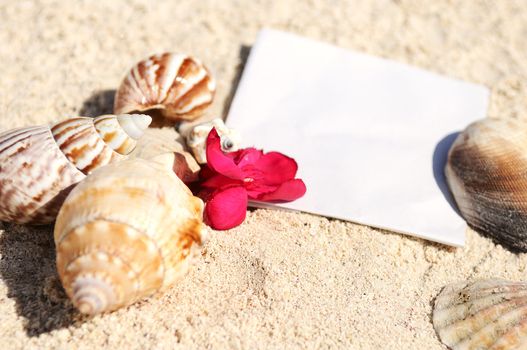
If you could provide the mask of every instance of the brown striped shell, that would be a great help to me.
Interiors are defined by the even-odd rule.
[[[115,310],[169,287],[186,272],[194,243],[201,245],[204,229],[202,222],[203,201],[193,195],[173,171],[174,154],[165,154],[150,160],[136,158],[109,165],[94,172],[70,192],[57,217],[54,234],[57,253],[57,269],[64,288],[73,303],[82,313],[95,314]]]
[[[114,105],[114,113],[118,114],[122,113],[141,112],[152,110],[160,110],[165,118],[173,120],[192,120],[202,115],[204,111],[212,102],[217,84],[207,68],[198,60],[183,54],[164,53],[162,54],[154,55],[136,64],[125,77],[116,93]]]
[[[476,230],[490,237],[507,248],[516,251],[527,252],[527,122],[516,120],[484,119],[469,125],[457,138],[450,150],[445,171],[446,178],[452,193],[462,215],[470,226]]]
[[[84,117],[72,118],[47,126],[36,126],[10,130],[0,135],[0,220],[18,223],[44,224],[53,222],[64,199],[71,188],[93,170],[109,163],[120,160],[134,148],[137,141],[152,119],[147,115],[105,115],[94,119]]]
[[[433,313],[433,325],[441,341],[450,348],[454,350],[477,349],[502,350],[527,349],[527,284],[522,282],[515,282],[499,279],[486,279],[472,282],[461,282],[452,284],[445,287],[436,298]]]

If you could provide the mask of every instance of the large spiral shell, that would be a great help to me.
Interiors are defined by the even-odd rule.
[[[503,350],[522,349],[527,349],[527,284],[522,282],[515,282],[499,279],[486,279],[472,282],[460,282],[446,286],[436,298],[433,313],[433,325],[441,341],[450,348],[456,350],[481,349]]]
[[[458,136],[449,153],[445,174],[451,190],[461,213],[470,226],[476,230],[489,236],[502,245],[514,251],[527,252],[527,122],[516,120],[484,119],[470,125]]]
[[[186,271],[193,243],[201,244],[203,231],[202,216],[203,202],[194,196],[173,171],[174,154],[158,156],[154,160],[130,159],[98,169],[77,186],[68,196],[58,215],[54,233],[57,255],[57,269],[63,285],[72,302],[82,313],[96,314],[120,308],[170,286]]]
[[[192,120],[200,116],[212,102],[217,84],[207,68],[198,60],[183,54],[164,53],[162,54],[154,55],[136,64],[125,77],[116,93],[114,107],[114,113],[121,113],[142,112],[155,109],[160,110],[165,118],[173,120]]]
[[[8,131],[0,135],[0,220],[20,223],[45,224],[53,221],[64,199],[71,188],[93,170],[107,164],[121,159],[132,150],[152,119],[147,115],[105,115],[94,119],[83,117],[73,118],[47,126],[27,127]]]

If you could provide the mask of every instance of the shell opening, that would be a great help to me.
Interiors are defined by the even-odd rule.
[[[72,301],[74,305],[81,313],[85,314],[94,315],[109,310],[116,299],[114,291],[109,283],[99,277],[93,276],[78,276],[73,283],[73,294]]]
[[[132,139],[137,140],[142,137],[145,131],[151,123],[153,118],[148,115],[142,114],[132,114],[128,115],[124,114],[117,116],[117,120],[123,129]]]

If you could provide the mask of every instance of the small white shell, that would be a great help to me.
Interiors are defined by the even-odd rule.
[[[104,165],[123,159],[136,145],[136,139],[141,136],[141,130],[147,127],[152,119],[147,115],[105,115],[94,119],[84,117],[72,118],[47,126],[27,127],[8,131],[0,135],[0,220],[20,223],[43,224],[50,223],[54,220],[62,202],[72,187],[93,170]]]
[[[238,151],[241,143],[241,137],[238,131],[234,129],[228,128],[220,118],[216,118],[211,121],[194,126],[188,134],[186,138],[187,145],[192,152],[198,163],[203,164],[207,163],[206,154],[206,143],[207,137],[213,127],[215,128],[221,139],[221,146],[223,151],[228,152]]]
[[[169,287],[179,279],[186,271],[196,243],[201,244],[205,230],[202,220],[203,202],[194,196],[172,170],[174,156],[168,153],[149,161],[137,158],[109,165],[94,172],[71,191],[57,217],[54,234],[57,256],[57,269],[64,288],[73,303],[82,313],[95,314],[115,310]]]
[[[446,286],[436,298],[433,313],[433,325],[441,341],[453,350],[475,349],[510,350],[527,348],[527,284],[522,282],[515,282],[499,279],[487,279],[471,282],[460,282]]]
[[[141,112],[149,110],[160,110],[165,118],[173,120],[192,120],[202,115],[212,102],[215,92],[216,84],[208,69],[198,60],[184,54],[164,53],[162,54],[154,55],[137,63],[129,72],[122,82],[116,93],[114,105],[114,113],[118,114],[122,113]]]

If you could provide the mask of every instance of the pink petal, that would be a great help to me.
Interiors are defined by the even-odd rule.
[[[210,132],[207,138],[207,145],[206,149],[207,161],[209,167],[215,171],[221,174],[231,178],[240,180],[244,178],[241,170],[235,163],[231,157],[225,155],[221,148],[221,140],[215,128],[213,128]]]
[[[216,189],[224,187],[228,185],[235,185],[242,186],[243,182],[239,180],[235,180],[226,176],[219,174],[216,173],[215,175],[211,176],[203,181],[200,185],[203,187],[212,188]]]
[[[303,196],[306,191],[306,187],[304,183],[301,179],[295,179],[284,182],[274,191],[269,193],[265,193],[257,197],[251,197],[251,199],[255,199],[260,201],[271,202],[287,202],[295,200]]]
[[[263,152],[254,148],[247,148],[237,151],[234,160],[238,167],[242,168],[246,165],[249,164],[253,164],[257,162],[263,155]]]
[[[288,157],[281,153],[277,152],[269,152],[261,157],[254,165],[254,167],[262,172],[262,182],[269,185],[278,185],[286,181],[294,179],[298,168],[296,161],[292,158]]]
[[[218,190],[212,194],[211,198],[206,204],[204,212],[204,219],[206,223],[214,229],[219,230],[226,230],[240,225],[245,220],[248,199],[246,190],[240,186],[236,186]]]

